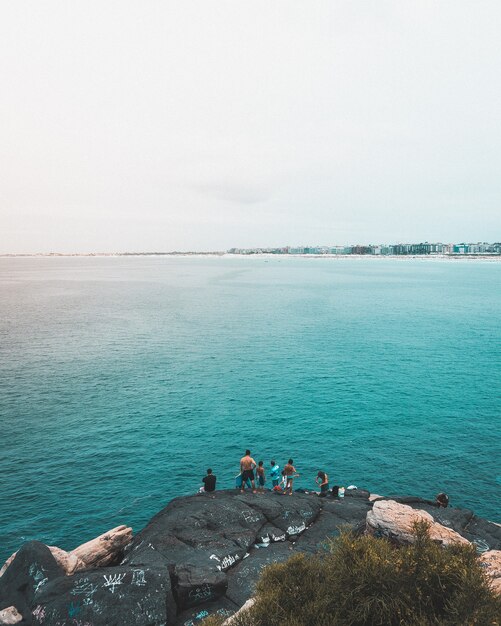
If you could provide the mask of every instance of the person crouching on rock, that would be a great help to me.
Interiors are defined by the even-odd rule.
[[[244,493],[246,481],[250,480],[251,482],[253,493],[256,493],[255,484],[254,473],[254,469],[257,465],[253,458],[249,455],[251,454],[250,450],[246,450],[245,456],[241,458],[240,463],[242,478],[241,493]]]
[[[439,493],[436,497],[435,503],[439,508],[441,507],[445,508],[448,506],[449,502],[449,498],[447,494],[443,493]]]
[[[320,486],[320,490],[319,497],[326,497],[328,493],[329,489],[328,475],[324,471],[319,471],[315,480],[316,483]]]
[[[289,459],[287,464],[284,467],[283,473],[285,478],[285,483],[284,496],[289,489],[289,495],[292,495],[293,483],[293,479],[299,475],[296,471],[295,467],[293,465],[293,459]]]
[[[208,468],[210,469],[207,469],[207,474],[201,479],[204,484],[203,490],[206,492],[214,492],[216,487],[216,476],[212,473],[212,469]]]

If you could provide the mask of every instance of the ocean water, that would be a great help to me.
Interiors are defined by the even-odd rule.
[[[419,259],[197,258],[125,257],[117,258],[0,258],[0,561],[31,537],[69,549],[122,522],[138,530],[171,498],[196,491],[207,467],[213,467],[220,487],[233,487],[240,456],[248,446],[257,460],[285,462],[291,455],[300,474],[296,487],[311,488],[318,468],[329,472],[331,484],[354,484],[380,494],[409,494],[431,497],[445,489],[454,505],[471,508],[482,515],[500,522],[501,304],[501,263]]]

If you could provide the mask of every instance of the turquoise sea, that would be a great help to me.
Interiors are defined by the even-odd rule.
[[[232,487],[242,452],[249,446],[256,460],[285,462],[291,455],[300,474],[296,487],[311,488],[318,468],[328,471],[332,484],[354,484],[380,494],[409,494],[431,497],[445,489],[454,505],[473,508],[477,513],[500,522],[501,470],[501,262],[418,259],[310,258],[108,257],[100,258],[0,258],[0,562],[27,539],[34,538],[69,549],[123,522],[138,530],[171,498],[196,491],[207,467],[213,467],[220,487]]]

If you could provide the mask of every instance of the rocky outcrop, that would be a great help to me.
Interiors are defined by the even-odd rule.
[[[22,616],[17,610],[14,606],[12,606],[0,611],[0,626],[6,626],[10,625],[19,624],[23,620]]]
[[[118,566],[107,568],[101,568],[55,579],[42,587],[35,595],[32,605],[32,623],[48,625],[77,625],[84,626],[89,623],[95,626],[136,626],[170,624],[175,622],[177,609],[172,596],[169,577],[165,570],[158,568],[135,568]]]
[[[501,595],[501,550],[489,550],[480,555],[480,560],[486,569],[487,574],[491,580],[491,587],[496,593]]]
[[[95,567],[102,567],[114,564],[122,555],[125,548],[132,540],[132,529],[123,525],[121,525],[78,547],[71,552],[71,556],[76,557],[83,565],[82,569],[87,569]]]
[[[435,537],[440,543],[475,541],[478,549],[489,550],[484,559],[493,581],[500,577],[495,573],[498,561],[490,554],[501,549],[501,528],[460,509],[438,509],[429,501],[407,498],[405,504],[381,497],[372,502],[368,491],[347,489],[345,498],[318,498],[315,494],[295,492],[292,497],[269,492],[258,494],[223,491],[178,498],[172,501],[150,521],[134,538],[129,528],[122,525],[68,553],[33,541],[25,544],[11,560],[0,579],[0,612],[14,606],[22,616],[21,625],[66,626],[124,626],[195,626],[210,614],[229,618],[251,597],[262,568],[271,563],[283,562],[296,552],[317,553],[327,550],[329,537],[335,537],[344,526],[362,534],[368,527],[373,533],[400,541],[407,541],[414,519],[424,519],[430,523]]]
[[[122,558],[125,547],[132,541],[132,529],[123,525],[121,525],[81,545],[70,552],[67,552],[58,547],[52,546],[47,546],[58,564],[68,576],[77,572],[95,567],[102,567],[115,564]],[[1,577],[18,553],[14,553],[6,562],[0,570],[0,577]]]
[[[414,509],[407,505],[398,503],[392,500],[375,501],[372,510],[368,512],[366,519],[366,527],[368,532],[378,537],[384,537],[398,544],[411,543],[415,540],[414,525],[418,522],[426,522],[429,526],[430,537],[435,541],[443,545],[454,543],[468,544],[469,542],[457,532],[435,521],[433,517],[425,511]]]
[[[0,579],[0,611],[13,606],[23,617],[23,623],[31,623],[31,608],[34,604],[36,594],[44,586],[51,581],[64,576],[64,572],[57,563],[48,547],[38,541],[31,541],[24,544],[16,554]]]

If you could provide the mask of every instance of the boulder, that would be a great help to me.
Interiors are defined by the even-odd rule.
[[[475,544],[478,552],[495,551],[501,550],[501,526],[495,523],[473,515],[470,521],[463,531],[463,536],[470,541]]]
[[[121,560],[125,548],[132,540],[132,529],[125,526],[121,525],[75,548],[70,554],[70,559],[74,557],[83,564],[83,567],[76,565],[77,569],[109,566],[117,563]]]
[[[174,625],[176,620],[176,607],[171,591],[170,579],[164,570],[117,566],[110,568],[102,568],[91,571],[81,572],[71,576],[63,576],[43,586],[35,595],[32,608],[33,623],[46,626],[58,624],[91,624],[95,626],[149,626]]]
[[[345,491],[345,498],[360,498],[365,500],[369,500],[371,495],[369,491],[368,490],[356,488],[350,489],[347,488]]]
[[[324,500],[324,508],[315,522],[297,541],[295,545],[296,550],[305,552],[314,553],[320,552],[326,550],[328,546],[327,539],[336,537],[342,528],[350,529],[357,534],[362,533],[365,529],[367,512],[371,509],[371,504],[368,499],[360,498],[340,498],[342,499]]]
[[[501,595],[501,550],[491,550],[485,552],[478,557],[481,563],[486,569],[486,571],[491,580],[491,587],[495,593]]]
[[[289,542],[272,543],[266,548],[259,548],[252,551],[249,557],[241,562],[227,573],[228,581],[228,585],[226,596],[238,606],[241,606],[254,592],[255,585],[263,568],[268,565],[275,563],[286,561],[293,553],[293,548]]]
[[[17,552],[14,552],[5,562],[1,569],[0,570],[0,578],[2,577],[4,573],[7,569],[10,564],[14,559],[17,554]]]
[[[22,615],[17,611],[16,607],[10,606],[0,611],[0,626],[5,626],[19,624],[23,619]]]
[[[176,602],[179,609],[185,609],[201,605],[218,598],[224,595],[228,586],[227,577],[224,572],[211,569],[200,568],[189,564],[183,564],[175,567],[173,579]]]
[[[396,498],[395,501],[407,504],[415,509],[424,510],[432,516],[434,521],[454,530],[476,546],[478,552],[484,552],[492,549],[497,550],[501,549],[501,527],[497,524],[475,516],[472,510],[449,507],[437,507],[435,503],[430,501],[419,498],[405,497],[407,498]]]
[[[55,546],[48,546],[56,561],[68,576],[82,570],[95,566],[114,564],[121,557],[125,546],[132,538],[132,530],[124,526],[120,526],[107,532],[99,537],[81,545],[73,551],[69,552]],[[9,565],[15,557],[17,553],[13,553],[7,560],[0,570],[0,578],[3,574]]]
[[[266,522],[264,515],[247,504],[247,496],[238,497],[234,492],[219,491],[210,499],[204,494],[174,499],[137,535],[127,549],[123,564],[138,566],[163,565],[172,575],[173,591],[181,609],[186,609],[203,602],[212,601],[225,593],[227,582],[224,572],[243,559],[253,544],[260,529]],[[257,498],[257,494],[250,494],[249,501]]]
[[[312,494],[300,493],[294,493],[293,497],[283,495],[272,492],[268,492],[255,498],[249,504],[256,510],[261,512],[269,524],[286,533],[288,538],[294,539],[303,532],[313,523],[319,514],[322,507],[322,499],[319,498]]]
[[[424,521],[430,525],[429,533],[431,538],[443,545],[447,545],[451,543],[460,543],[469,544],[469,542],[458,533],[435,521],[431,515],[425,511],[414,509],[407,505],[398,503],[392,500],[381,500],[375,502],[371,511],[367,512],[366,523],[367,532],[380,537],[385,537],[399,544],[412,543],[414,539],[413,526],[415,522]]]
[[[86,564],[74,554],[71,552],[67,552],[55,546],[48,546],[58,565],[62,568],[66,575],[71,575],[79,571],[86,569]]]
[[[24,619],[30,623],[31,617],[31,607],[36,593],[51,581],[64,575],[64,571],[57,563],[49,549],[45,544],[37,541],[30,541],[23,545],[11,561],[0,580],[0,611],[14,606]]]

